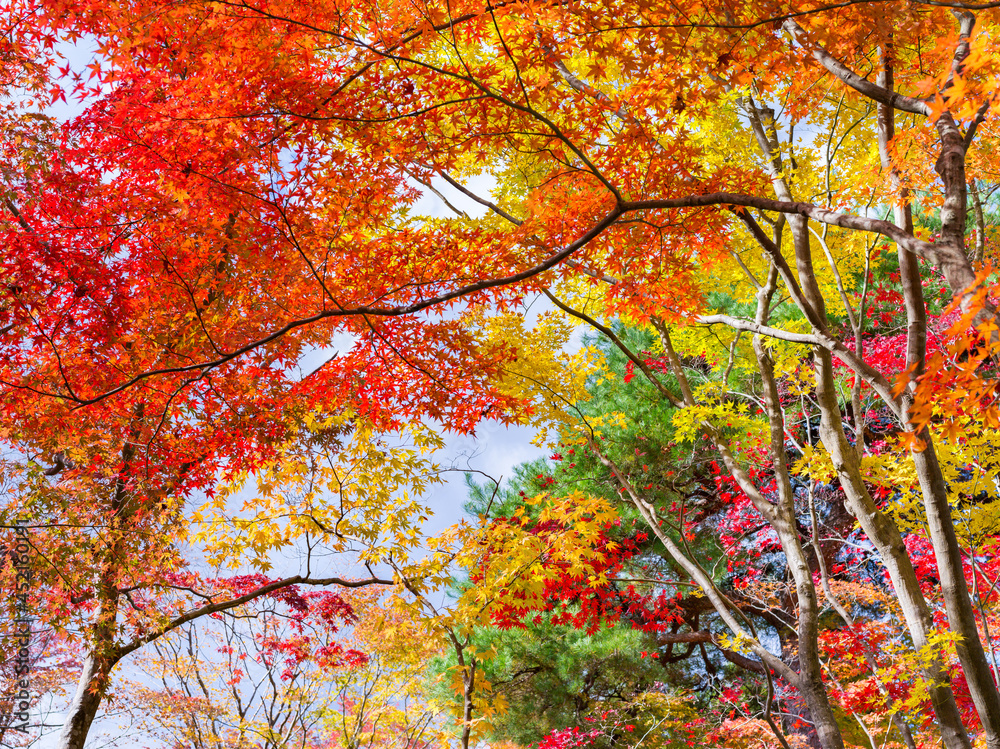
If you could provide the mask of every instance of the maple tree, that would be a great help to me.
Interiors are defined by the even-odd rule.
[[[987,216],[995,169],[996,9],[974,2],[742,3],[505,3],[237,2],[90,4],[68,0],[9,2],[4,50],[4,285],[0,316],[0,397],[4,440],[35,465],[25,481],[41,524],[60,522],[44,603],[56,621],[82,584],[54,579],[70,560],[80,559],[93,642],[136,625],[119,605],[126,592],[154,587],[183,566],[175,550],[187,533],[186,502],[224,477],[262,477],[260,526],[216,521],[203,540],[217,552],[229,544],[260,566],[270,551],[316,533],[338,547],[329,503],[306,487],[297,468],[280,476],[296,490],[284,496],[268,488],[281,460],[308,465],[293,449],[303,424],[330,419],[363,435],[401,430],[428,418],[465,432],[486,417],[552,427],[598,464],[680,572],[699,588],[745,656],[797,695],[822,749],[850,744],[837,700],[841,691],[824,660],[818,621],[827,605],[850,627],[855,615],[837,591],[819,521],[831,507],[843,506],[877,553],[894,595],[898,636],[929,698],[937,735],[948,749],[1000,745],[1000,695],[993,672],[988,597],[979,595],[978,549],[990,549],[989,514],[966,512],[993,474],[995,305],[991,301]],[[787,573],[785,593],[796,658],[770,651],[686,545],[683,513],[674,536],[660,524],[675,515],[636,465],[602,439],[615,423],[595,424],[577,407],[584,364],[556,361],[548,343],[560,325],[551,321],[532,346],[514,320],[527,296],[543,292],[566,314],[610,336],[661,403],[680,444],[718,454],[717,492],[732,504],[730,521],[763,523]],[[421,189],[444,183],[487,211],[433,219],[410,215]],[[952,333],[928,316],[924,282],[938,274],[959,305]],[[85,70],[57,64],[57,41],[93,39],[99,54]],[[876,249],[889,240],[896,247],[894,296],[875,291]],[[911,550],[914,535],[929,543],[937,588],[929,600]],[[412,549],[411,531],[402,523],[385,537],[362,536],[372,562],[396,543]],[[894,304],[902,311],[894,338],[874,335],[871,304]],[[378,491],[352,505],[356,515],[413,512]],[[615,317],[654,336],[648,349],[633,349],[612,328]],[[81,114],[61,123],[38,109],[63,98],[78,100]],[[492,194],[476,195],[466,184],[482,174],[494,179]],[[913,220],[916,205],[937,217],[933,231]],[[521,525],[492,528],[536,544]],[[305,375],[298,366],[311,353],[326,361]],[[270,511],[290,513],[293,524],[266,520]],[[579,507],[607,512],[582,494]]]
[[[278,600],[258,599],[248,606],[226,612],[221,629],[190,627],[158,642],[143,667],[162,683],[156,688],[134,683],[126,687],[126,699],[134,703],[139,725],[168,744],[202,747],[241,746],[320,746],[334,748],[388,747],[425,748],[445,744],[438,709],[424,696],[424,666],[435,651],[424,646],[430,640],[418,637],[419,623],[397,620],[381,601],[385,594],[361,590],[336,594],[326,591],[304,592],[286,588]],[[215,647],[206,647],[205,636]]]
[[[388,599],[377,591],[358,591],[351,599],[359,618],[351,633],[350,644],[367,654],[365,662],[334,682],[338,691],[337,708],[328,719],[332,746],[420,749],[448,745],[454,732],[446,710],[432,694],[433,688],[427,672],[427,664],[440,655],[441,642],[428,630],[425,618],[412,616],[412,610],[397,597]]]
[[[20,480],[8,489],[16,511],[32,518],[25,534],[32,574],[27,595],[32,615],[67,648],[81,656],[76,693],[63,724],[62,743],[81,746],[104,700],[113,693],[114,673],[123,660],[176,631],[204,619],[269,599],[288,602],[296,586],[349,588],[393,583],[370,572],[347,577],[317,571],[316,555],[337,554],[364,567],[365,553],[376,555],[387,530],[393,550],[402,555],[422,517],[413,513],[414,499],[394,498],[394,487],[403,482],[411,491],[430,467],[419,458],[419,450],[388,443],[386,433],[375,435],[356,421],[348,433],[334,430],[326,419],[303,426],[298,439],[287,443],[259,479],[282,501],[297,500],[302,519],[293,529],[285,528],[286,539],[307,534],[298,574],[268,575],[267,550],[282,547],[281,541],[264,532],[265,516],[248,523],[209,499],[185,523],[179,523],[185,498],[152,487],[139,475],[106,477],[73,467],[53,477],[20,467],[12,473]],[[311,479],[317,492],[323,458],[329,475],[339,480],[340,508],[312,509],[308,493],[296,492]],[[192,547],[209,556],[223,552],[219,565],[240,569],[251,563],[258,573],[210,576],[197,572],[191,558]],[[227,499],[235,489],[223,481],[216,496]],[[12,595],[4,610],[13,620],[15,599]],[[42,681],[36,677],[32,688],[42,688]],[[300,596],[311,600],[321,593]]]
[[[329,673],[363,663],[365,654],[342,646],[334,639],[339,628],[355,621],[352,607],[339,596],[326,591],[303,592],[291,585],[272,599],[257,598],[248,606],[234,608],[220,615],[218,630],[201,634],[192,625],[156,642],[143,671],[160,681],[159,690],[137,684],[128,689],[128,699],[136,702],[141,721],[149,724],[156,715],[152,733],[164,734],[176,744],[203,747],[256,745],[274,747],[315,743],[329,691],[323,688]],[[207,637],[214,647],[207,646],[200,638]]]
[[[771,729],[758,711],[775,698],[773,714],[794,744],[810,720],[794,690],[777,678],[768,697],[761,664],[745,650],[747,644],[718,635],[719,620],[707,598],[691,595],[689,581],[664,548],[634,524],[640,519],[624,505],[621,517],[607,528],[620,551],[607,558],[608,539],[592,540],[593,567],[579,574],[560,569],[559,556],[549,556],[545,564],[555,566],[542,598],[515,585],[498,593],[507,602],[491,613],[490,628],[480,630],[480,649],[490,644],[503,652],[489,677],[512,703],[512,721],[503,721],[500,735],[522,737],[554,720],[567,721],[552,732],[552,746],[603,746],[611,738],[580,719],[581,708],[606,712],[629,691],[642,666],[621,673],[600,654],[602,640],[615,649],[613,658],[633,658],[652,667],[662,683],[658,693],[684,687],[704,711],[683,729],[688,740],[706,733],[727,746],[768,737]],[[704,568],[737,611],[768,639],[780,642],[779,657],[795,663],[798,638],[784,555],[775,534],[713,457],[712,450],[700,449],[698,460],[686,463],[669,422],[670,408],[652,411],[654,388],[635,379],[633,364],[608,344],[603,347],[609,368],[591,388],[592,401],[581,405],[593,425],[602,424],[602,446],[663,511],[662,528]],[[926,684],[913,677],[919,666],[898,626],[899,612],[885,586],[884,567],[859,535],[836,486],[818,484],[808,487],[808,506],[820,512],[812,533],[822,527],[823,583],[835,607],[822,621],[821,651],[846,736],[852,743],[904,729],[912,746],[911,727],[926,728]],[[500,502],[477,490],[476,512],[492,511],[502,525],[535,512],[539,499],[525,501],[540,491],[556,496],[573,495],[582,485],[614,502],[617,488],[593,454],[564,442],[547,466],[537,462],[525,466]],[[906,544],[917,565],[924,595],[935,601],[940,592],[927,540],[910,534]],[[964,720],[976,720],[963,683],[957,693]],[[648,346],[650,338],[619,333],[619,339]],[[581,691],[573,686],[575,669],[588,676]],[[808,528],[810,509],[799,505],[799,524]],[[851,626],[840,630],[828,617],[842,614]],[[588,630],[582,650],[572,628]],[[704,360],[691,359],[696,371],[707,372]],[[983,521],[991,514],[978,507],[971,512]],[[979,600],[984,624],[990,604]],[[948,649],[948,639],[938,639],[935,648]],[[515,542],[516,551],[504,550],[499,556],[523,553]],[[657,736],[664,738],[668,727],[660,723]],[[552,533],[543,522],[536,533]],[[991,583],[980,582],[979,591],[990,590]]]

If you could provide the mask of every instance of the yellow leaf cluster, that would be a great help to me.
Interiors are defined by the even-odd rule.
[[[428,455],[443,444],[440,435],[426,425],[410,424],[391,434],[380,433],[365,421],[344,416],[307,415],[302,421],[302,432],[316,436],[339,426],[349,431],[343,445],[306,439],[289,443],[272,459],[252,474],[242,473],[223,483],[212,498],[193,515],[193,522],[202,526],[193,540],[204,543],[210,561],[217,566],[239,566],[248,562],[262,571],[271,568],[270,555],[307,534],[322,541],[330,551],[353,551],[361,562],[375,562],[390,553],[403,560],[421,541],[420,526],[431,513],[419,499],[428,487],[441,482],[436,468]],[[255,489],[246,488],[252,480]]]

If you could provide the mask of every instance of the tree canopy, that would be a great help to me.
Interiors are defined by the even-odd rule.
[[[77,0],[4,0],[0,106],[2,283],[0,287],[0,425],[5,604],[2,704],[11,715],[0,741],[30,742],[46,699],[62,699],[60,747],[83,747],[103,706],[121,701],[155,722],[160,741],[213,746],[420,746],[512,742],[546,747],[724,745],[1000,748],[996,599],[998,381],[995,146],[1000,11],[992,3],[943,0],[642,2],[289,0],[84,3]],[[449,434],[473,434],[487,422],[530,425],[552,457],[471,489],[473,517],[428,540],[420,530],[442,471],[437,452]],[[143,657],[160,685],[131,682],[121,666]],[[446,213],[422,216],[417,201],[438,194]]]

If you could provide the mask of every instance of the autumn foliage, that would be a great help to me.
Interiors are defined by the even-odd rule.
[[[0,583],[13,594],[32,571],[22,599],[33,610],[29,707],[38,730],[45,706],[60,705],[59,746],[83,748],[109,705],[121,704],[163,743],[196,746],[425,747],[482,742],[528,746],[890,746],[1000,749],[996,606],[1000,427],[996,256],[998,9],[976,1],[621,2],[291,0],[91,3],[74,0],[5,0],[0,39],[0,488]],[[473,485],[469,517],[428,539],[429,496],[446,478],[439,454],[451,435],[475,435],[493,424],[530,426],[551,457]],[[0,707],[20,688],[1,664]],[[13,544],[15,528],[32,550],[25,562]],[[141,661],[159,685],[133,678]]]

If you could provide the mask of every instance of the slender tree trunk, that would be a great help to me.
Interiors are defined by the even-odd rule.
[[[777,503],[772,505],[760,492],[748,474],[735,458],[725,440],[720,437],[711,424],[704,424],[706,433],[711,436],[729,472],[750,499],[758,511],[777,533],[794,582],[798,615],[796,638],[798,643],[799,679],[798,689],[811,713],[816,738],[823,749],[843,749],[844,743],[823,681],[818,642],[818,599],[811,571],[797,528],[794,496],[787,465],[784,441],[784,421],[773,371],[773,363],[760,336],[754,336],[753,345],[763,383],[763,394],[770,429],[770,451],[778,493]],[[778,274],[777,267],[772,264],[765,286],[758,290],[755,323],[764,324],[768,321],[771,299],[776,288]],[[691,389],[671,344],[668,331],[662,325],[660,330],[665,350],[688,406],[694,405]],[[775,240],[780,243],[780,227],[775,227]]]
[[[822,588],[829,603],[848,626],[854,626],[855,621],[850,612],[835,595],[831,585],[827,567],[820,539],[819,523],[815,507],[814,490],[814,482],[810,482],[809,490],[809,508],[812,531],[812,542],[816,558]],[[907,749],[918,749],[909,726],[903,716],[897,709],[886,687],[876,677],[876,683],[889,711],[892,715],[892,723],[896,726]],[[865,652],[864,657],[873,676],[877,676],[878,665],[872,653]]]
[[[976,226],[975,243],[972,251],[969,255],[971,262],[982,262],[985,255],[985,234],[986,222],[980,195],[975,180],[970,180],[968,184],[968,193],[971,197],[974,211]]]
[[[956,648],[976,710],[981,720],[988,749],[1000,749],[1000,696],[981,642],[972,603],[964,573],[962,555],[952,518],[947,489],[929,431],[925,427],[918,436],[926,447],[912,453],[921,490],[928,528],[935,553],[940,583],[951,630],[959,635]],[[917,257],[898,247],[900,272],[908,323],[906,363],[912,386],[923,371],[926,351],[926,310]],[[943,154],[938,166],[943,178],[952,180],[957,184],[946,185],[948,196],[946,202],[949,222],[954,225],[949,231],[964,243],[966,200],[964,162],[965,152],[963,140],[961,154],[943,148],[955,138],[952,129],[944,129],[950,140],[942,138]],[[894,114],[891,107],[880,103],[878,112],[880,156],[883,168],[888,171],[894,191],[899,193],[894,206],[895,223],[912,234],[912,215],[907,196],[901,193],[899,177],[891,162],[888,145],[894,135]],[[891,50],[884,50],[880,85],[894,91]]]
[[[858,457],[846,439],[832,367],[831,355],[827,350],[817,347],[814,352],[817,397],[821,412],[821,440],[829,453],[836,469],[849,505],[865,532],[878,548],[891,578],[918,651],[928,642],[933,628],[932,618],[920,591],[918,580],[895,524],[878,509],[868,492],[861,475]],[[946,749],[969,749],[971,745],[939,657],[926,664],[925,675],[935,686],[929,689],[939,724]],[[827,327],[824,301],[813,271],[809,234],[803,217],[795,217],[788,220],[793,232],[796,264],[807,315],[817,322],[822,331]]]
[[[90,729],[107,690],[111,671],[118,660],[114,642],[114,619],[100,621],[95,628],[89,645],[90,651],[85,659],[75,695],[71,703],[57,743],[58,749],[83,749]],[[101,615],[112,614],[102,608]]]
[[[70,706],[69,712],[59,737],[58,744],[59,749],[83,749],[88,734],[104,695],[108,674],[99,659],[89,655],[84,662],[83,669],[75,696]]]
[[[972,700],[982,723],[988,749],[1000,749],[1000,698],[980,636],[965,575],[961,551],[951,514],[947,487],[943,478],[930,435],[925,428],[919,435],[926,445],[925,449],[913,455],[922,492],[928,530],[933,544],[940,584],[951,631],[959,635],[956,641],[956,651],[964,672]]]
[[[766,649],[741,622],[742,614],[734,613],[737,609],[718,589],[706,571],[689,558],[673,539],[664,531],[653,506],[644,500],[611,459],[604,455],[597,443],[590,442],[589,447],[628,495],[634,506],[655,536],[661,541],[669,555],[701,590],[723,622],[737,637],[750,644],[751,651],[760,658],[764,668],[768,668],[798,690],[801,680],[799,675],[782,660]],[[750,664],[743,667],[755,670]]]
[[[879,551],[895,591],[908,629],[918,652],[928,645],[934,628],[932,617],[919,588],[919,582],[897,527],[876,505],[865,487],[856,454],[844,438],[830,354],[818,348],[814,354],[817,377],[817,397],[821,411],[821,439],[830,455],[851,511],[857,518],[863,530]],[[950,679],[938,656],[925,660],[921,659],[923,676],[930,683],[929,692],[944,746],[948,749],[970,749],[971,744],[950,686]]]
[[[962,563],[961,554],[951,515],[946,486],[927,429],[919,435],[929,446],[921,455],[915,455],[918,477],[923,493],[929,529],[941,578],[941,585],[951,628],[962,637],[956,646],[970,689],[970,694],[982,721],[988,749],[1000,749],[1000,694],[994,681],[980,640]],[[945,185],[945,201],[941,209],[942,239],[953,247],[964,250],[967,191],[965,160],[967,150],[964,137],[951,115],[945,112],[936,123],[941,139],[941,154],[937,164],[937,170]],[[956,13],[960,21],[962,38],[970,37],[975,18],[969,13]],[[974,275],[966,257],[967,275]],[[952,290],[957,293],[964,290],[951,283]],[[986,310],[985,315],[995,317],[995,310]]]
[[[763,383],[763,397],[770,425],[771,455],[778,492],[778,503],[769,520],[778,534],[795,587],[798,610],[797,638],[800,676],[802,680],[800,688],[809,710],[820,746],[824,749],[841,749],[844,744],[823,680],[818,641],[819,606],[812,571],[802,545],[797,525],[794,496],[789,474],[785,450],[784,419],[774,375],[773,363],[760,336],[754,336],[753,345]],[[767,323],[769,300],[777,279],[776,267],[772,266],[767,287],[760,291],[756,321],[761,324]]]
[[[827,350],[817,348],[814,352],[817,394],[821,411],[821,440],[830,454],[844,490],[848,505],[866,533],[878,547],[895,588],[917,651],[927,643],[934,624],[920,591],[918,581],[896,525],[880,512],[868,493],[861,476],[858,455],[846,440],[832,368],[831,356]],[[824,334],[828,326],[825,311],[825,303],[813,269],[811,243],[807,222],[803,216],[787,216],[792,234],[796,268],[804,315]],[[925,677],[931,681],[930,694],[946,749],[970,749],[971,745],[946,674],[939,659],[932,659],[925,667]],[[774,125],[750,104],[748,112],[759,147],[771,165],[773,183],[778,199],[793,200],[792,195],[780,170],[780,160],[769,132]],[[774,248],[780,255],[780,246]],[[963,251],[962,260],[967,262]]]
[[[475,686],[475,662],[473,662],[467,673],[463,673],[463,725],[461,739],[461,746],[465,749],[469,749],[471,734],[474,709],[473,694]]]
[[[106,534],[109,543],[102,555],[105,562],[96,585],[97,617],[87,636],[88,652],[77,690],[61,732],[58,745],[59,749],[83,749],[91,726],[109,685],[111,671],[123,655],[117,641],[117,622],[119,611],[119,564],[126,554],[124,539],[136,506],[129,492],[127,474],[135,454],[134,443],[127,441],[122,450],[122,467],[114,484],[108,507],[110,517]],[[128,435],[134,441],[139,435],[135,426]],[[141,405],[136,412],[137,420],[142,418],[144,409]]]

